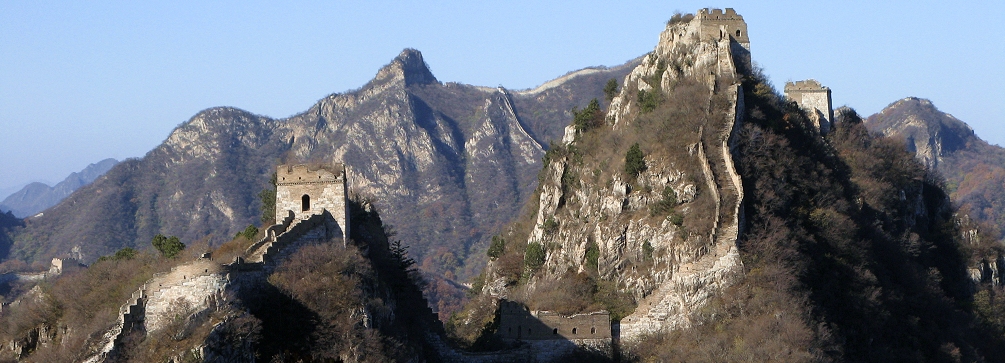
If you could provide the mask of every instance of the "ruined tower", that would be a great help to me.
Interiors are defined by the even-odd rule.
[[[347,238],[349,234],[349,221],[347,197],[346,174],[344,165],[338,164],[313,168],[303,164],[297,165],[281,165],[277,167],[276,212],[276,220],[279,224],[291,216],[295,219],[294,223],[299,220],[305,220],[314,215],[322,214],[326,211],[331,214],[342,233],[340,237]]]
[[[818,81],[811,79],[806,81],[787,82],[784,88],[785,96],[791,101],[795,102],[809,115],[810,119],[819,132],[823,135],[827,134],[830,130],[833,122],[833,112],[830,89],[821,85]]]
[[[733,8],[726,8],[724,13],[722,9],[715,9],[705,8],[699,10],[695,17],[700,22],[700,38],[704,41],[717,41],[726,37],[730,37],[742,46],[749,52],[750,47],[750,42],[747,33],[747,26],[741,15],[737,14]]]

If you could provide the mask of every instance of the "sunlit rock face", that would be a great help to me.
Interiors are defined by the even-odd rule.
[[[527,241],[539,243],[547,250],[544,266],[517,292],[507,289],[505,277],[495,272],[499,267],[489,263],[485,293],[512,299],[572,273],[595,269],[601,278],[615,282],[623,292],[634,296],[638,304],[635,312],[619,321],[622,339],[632,339],[648,333],[691,326],[693,314],[722,288],[731,284],[742,270],[736,245],[743,194],[740,179],[733,166],[731,137],[742,121],[742,91],[735,77],[750,47],[731,36],[710,37],[701,17],[669,23],[655,49],[623,79],[621,92],[612,100],[606,114],[605,132],[632,134],[633,128],[648,127],[638,122],[646,113],[640,93],[653,92],[671,98],[684,91],[708,105],[701,112],[687,116],[687,131],[680,131],[679,140],[646,145],[645,170],[633,178],[620,171],[624,150],[614,158],[602,160],[595,148],[627,149],[628,145],[584,145],[573,127],[566,130],[562,143],[572,152],[552,159],[542,173],[534,223]],[[700,230],[690,229],[665,212],[654,212],[666,193],[675,195],[673,206],[684,218],[709,221]],[[594,266],[587,256],[593,247],[599,255]],[[677,87],[684,83],[698,85],[687,90]]]

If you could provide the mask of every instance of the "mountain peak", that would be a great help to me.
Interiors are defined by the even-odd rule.
[[[972,129],[965,123],[949,114],[940,111],[930,100],[916,97],[906,97],[892,103],[878,113],[871,116],[866,120],[866,126],[872,131],[881,133],[886,136],[903,139],[909,150],[915,154],[929,168],[935,169],[943,157],[954,151],[964,148],[968,142],[976,137]]]
[[[389,79],[399,79],[404,81],[406,85],[417,84],[425,84],[438,82],[429,69],[427,64],[424,61],[421,52],[415,49],[410,48],[406,48],[387,65],[382,68],[378,73],[376,79],[380,80]]]

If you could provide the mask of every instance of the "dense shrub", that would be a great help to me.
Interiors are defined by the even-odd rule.
[[[656,109],[659,105],[660,98],[661,96],[659,92],[652,90],[648,91],[644,90],[639,90],[637,96],[639,105],[642,113],[647,113],[651,112]]]
[[[599,265],[599,256],[600,254],[599,247],[594,241],[588,241],[587,248],[585,254],[585,265],[590,268],[596,270]]]
[[[161,253],[161,255],[167,258],[175,258],[181,251],[185,249],[185,244],[181,243],[178,237],[175,236],[167,237],[161,234],[156,234],[150,243]]]
[[[97,261],[99,262],[107,260],[126,260],[134,258],[139,253],[135,249],[126,247],[117,251],[111,256],[103,256],[99,257]]]
[[[661,193],[661,199],[652,205],[651,210],[651,215],[660,215],[665,214],[671,211],[677,204],[677,197],[676,193],[671,186],[666,185]]]
[[[250,240],[255,240],[257,235],[258,235],[259,231],[257,227],[253,225],[249,225],[245,230],[235,235],[235,238],[240,237]]]
[[[626,154],[625,159],[624,171],[628,178],[633,179],[639,174],[647,169],[642,151],[641,151],[639,143],[636,142],[631,146]]]
[[[544,222],[542,225],[543,230],[547,233],[551,234],[557,231],[560,225],[558,221],[553,217],[548,217]]]
[[[531,242],[527,244],[524,260],[524,264],[527,269],[531,271],[535,271],[542,266],[545,260],[545,252],[543,246],[539,243],[535,242]]]
[[[604,118],[598,100],[593,98],[583,110],[572,109],[573,116],[573,125],[575,126],[576,130],[581,132],[604,125]]]
[[[611,102],[617,95],[619,85],[616,79],[612,78],[606,83],[603,90],[607,101]]]
[[[278,222],[275,218],[275,194],[276,176],[274,172],[268,179],[269,188],[263,189],[258,193],[258,199],[261,203],[261,224],[267,226],[274,224]]]
[[[500,257],[505,251],[505,240],[498,236],[493,236],[489,247],[487,251],[487,256],[493,259]]]

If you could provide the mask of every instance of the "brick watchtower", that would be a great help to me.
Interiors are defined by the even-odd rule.
[[[332,215],[342,232],[342,238],[349,238],[349,223],[346,180],[346,171],[344,165],[340,164],[328,165],[314,168],[300,163],[299,165],[281,165],[277,167],[276,212],[276,220],[279,224],[291,215],[295,218],[294,222],[307,219],[314,215],[321,214],[326,211]]]

